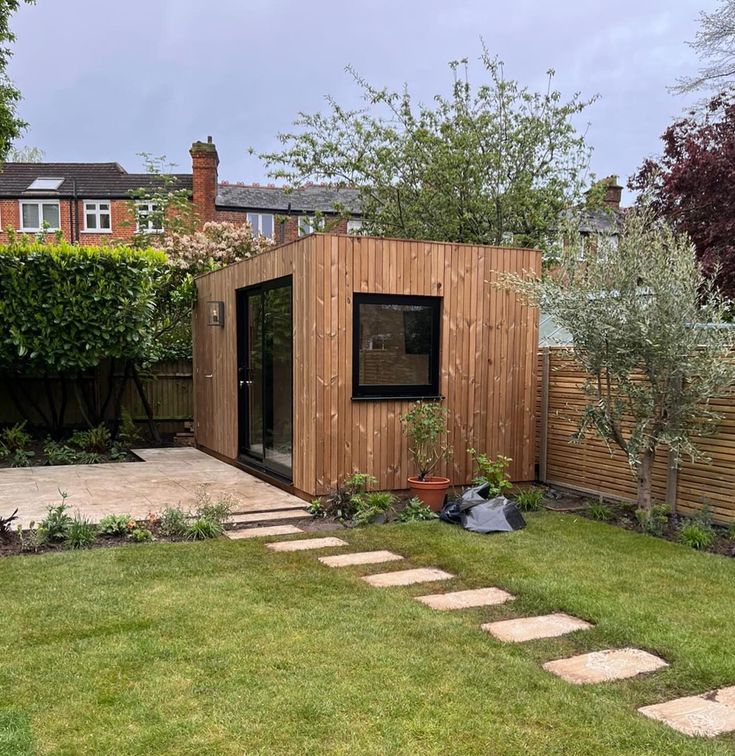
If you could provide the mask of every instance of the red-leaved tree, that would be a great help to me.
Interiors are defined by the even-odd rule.
[[[719,266],[718,285],[726,296],[735,299],[735,92],[713,97],[701,112],[692,112],[674,122],[663,134],[664,150],[660,158],[646,160],[629,184],[630,188],[644,193],[656,211],[679,230],[687,233],[695,245],[698,257],[706,272],[712,272]]]

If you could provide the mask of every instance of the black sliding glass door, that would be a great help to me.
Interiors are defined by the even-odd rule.
[[[238,291],[238,378],[240,455],[247,461],[290,480],[292,476],[292,411],[293,401],[292,368],[293,335],[292,320],[292,287],[290,277]]]

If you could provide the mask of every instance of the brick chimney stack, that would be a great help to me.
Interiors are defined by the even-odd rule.
[[[219,162],[217,151],[211,136],[207,136],[207,142],[196,141],[192,145],[190,151],[192,162],[193,206],[202,224],[215,219],[215,205],[218,188],[218,178],[217,170]]]
[[[622,187],[618,183],[618,178],[615,174],[604,179],[603,182],[605,188],[604,203],[611,209],[619,211],[622,197]]]

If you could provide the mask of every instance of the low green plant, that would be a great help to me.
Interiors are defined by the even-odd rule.
[[[169,537],[182,537],[186,535],[189,526],[186,512],[178,506],[167,506],[160,515],[159,522],[159,527],[162,535]]]
[[[544,493],[541,489],[533,488],[526,488],[518,491],[515,497],[515,502],[521,511],[537,511],[541,508],[544,497]]]
[[[112,443],[108,455],[112,462],[122,462],[128,460],[128,449],[123,445],[119,443]]]
[[[4,540],[10,535],[11,531],[11,523],[18,519],[17,512],[18,514],[18,508],[17,508],[7,517],[0,516],[0,540]]]
[[[35,455],[34,451],[29,451],[22,449],[17,449],[9,454],[8,459],[11,467],[26,467],[30,466]]]
[[[186,537],[190,540],[202,540],[218,538],[224,532],[224,528],[222,524],[216,521],[203,517],[196,517],[188,526],[186,530]]]
[[[322,517],[326,516],[321,500],[315,497],[311,502],[306,508],[309,513],[310,514],[315,517]]]
[[[196,492],[196,503],[194,513],[195,519],[204,519],[209,520],[218,524],[224,529],[224,525],[228,522],[231,517],[231,513],[234,507],[234,502],[230,497],[225,496],[215,501],[212,500],[207,490],[203,488]]]
[[[95,526],[91,521],[77,513],[69,525],[66,536],[66,544],[72,549],[83,549],[88,548],[95,542],[97,535],[97,530]]]
[[[507,471],[511,461],[510,458],[500,455],[493,459],[484,454],[479,452],[472,448],[468,448],[467,452],[473,460],[477,469],[477,473],[474,480],[475,485],[482,485],[486,483],[490,484],[490,488],[489,497],[499,496],[504,494],[512,488],[512,484],[508,476]]]
[[[147,542],[153,540],[153,534],[151,530],[140,526],[135,526],[128,534],[128,538],[132,541],[138,543]]]
[[[729,527],[727,531],[727,538],[732,541],[735,541],[735,523],[734,523],[729,526]]]
[[[16,451],[23,450],[29,445],[32,439],[31,435],[25,430],[26,421],[23,421],[0,431],[0,447],[3,447],[11,454]]]
[[[694,518],[683,521],[680,526],[678,534],[678,541],[698,550],[707,550],[713,545],[715,538],[715,533],[713,527],[700,519]]]
[[[364,525],[371,522],[381,515],[386,513],[396,502],[395,496],[389,492],[364,492],[356,495],[355,504],[355,511],[352,517],[352,524],[356,526]]]
[[[669,506],[662,504],[654,504],[651,508],[650,515],[644,509],[637,509],[634,513],[639,524],[644,531],[652,535],[659,536],[663,535],[665,529],[669,522],[671,514]]]
[[[75,464],[77,461],[78,452],[69,446],[51,439],[47,438],[44,444],[43,450],[48,465],[62,465]]]
[[[368,474],[356,472],[350,476],[341,484],[324,496],[319,504],[321,516],[334,518],[344,522],[352,520],[359,508],[364,506],[362,498],[367,491],[367,487],[377,483],[377,479]]]
[[[39,533],[43,542],[62,542],[66,540],[71,526],[74,520],[68,513],[69,505],[65,504],[68,495],[65,491],[59,491],[62,499],[61,503],[55,506],[49,506],[47,516],[39,523]]]
[[[437,518],[437,515],[417,497],[412,497],[404,506],[398,516],[398,520],[403,523],[430,520]]]
[[[21,551],[28,552],[37,552],[42,544],[42,535],[40,530],[35,521],[30,521],[28,529],[24,530],[21,524],[17,526],[17,532],[20,543]]]
[[[125,447],[130,448],[141,440],[141,436],[130,412],[127,408],[123,408],[121,412],[121,420],[117,435],[120,441]]]
[[[110,514],[103,517],[98,524],[98,531],[101,535],[110,536],[122,536],[127,534],[136,527],[134,519],[129,514]]]
[[[70,444],[85,452],[98,455],[104,455],[109,451],[111,440],[110,430],[103,424],[97,426],[86,430],[75,432],[70,439]]]
[[[591,519],[604,522],[610,521],[613,517],[613,512],[611,508],[601,500],[590,504],[587,510],[587,514]]]

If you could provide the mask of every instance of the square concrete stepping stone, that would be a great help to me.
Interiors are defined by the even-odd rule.
[[[658,704],[642,707],[637,710],[647,717],[664,723],[681,733],[692,736],[714,737],[729,732],[735,731],[735,708],[717,700],[717,692],[698,696],[685,697]]]
[[[305,532],[301,529],[292,525],[275,525],[277,526],[255,527],[248,528],[241,530],[232,530],[226,531],[227,537],[233,540],[249,539],[260,537],[290,535]]]
[[[335,568],[358,565],[373,564],[388,562],[398,560],[402,560],[403,556],[384,550],[371,551],[347,554],[343,554],[332,556],[319,557],[319,561],[330,567]]]
[[[347,542],[335,537],[327,537],[323,538],[315,538],[269,543],[265,546],[273,551],[282,552],[290,552],[306,550],[311,550],[342,546],[348,546]]]
[[[454,575],[435,568],[418,568],[399,571],[364,576],[362,579],[374,586],[379,587],[384,587],[405,586],[420,583],[452,579]]]
[[[523,642],[537,639],[557,637],[571,632],[592,628],[591,624],[576,617],[562,613],[555,613],[547,615],[506,620],[483,624],[482,629],[490,633],[499,640],[507,642]]]
[[[228,523],[235,525],[242,524],[247,524],[255,522],[277,521],[291,519],[307,519],[311,518],[310,513],[304,509],[293,509],[285,511],[257,512],[233,515]]]
[[[443,611],[502,604],[515,598],[510,594],[498,588],[488,587],[489,588],[472,589],[440,594],[433,594],[415,597],[419,601],[434,609]]]
[[[542,667],[572,684],[584,684],[605,682],[633,677],[640,674],[654,671],[669,666],[666,662],[654,655],[638,649],[626,648],[600,651],[548,662]]]

